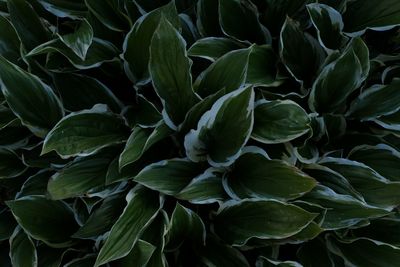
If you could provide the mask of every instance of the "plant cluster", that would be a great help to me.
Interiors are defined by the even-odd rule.
[[[0,0],[0,266],[33,267],[83,266],[156,267],[221,267],[272,266],[345,267],[399,267],[400,252],[400,61],[400,2],[396,0],[45,0]]]

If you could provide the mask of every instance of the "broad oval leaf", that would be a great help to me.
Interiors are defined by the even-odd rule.
[[[136,21],[132,29],[126,36],[123,47],[124,68],[127,75],[132,81],[138,85],[142,85],[148,83],[150,80],[150,76],[148,68],[150,53],[149,49],[153,35],[159,24],[161,17],[165,17],[169,22],[177,28],[179,29],[180,23],[174,1],[171,2],[144,15]]]
[[[186,47],[186,43],[184,39],[168,20],[162,17],[160,23],[153,36],[150,47],[150,55],[149,70],[155,90],[163,103],[164,109],[163,113],[166,124],[173,129],[176,129],[183,121],[187,112],[198,101],[198,97],[194,94],[192,86],[191,66],[191,62],[187,56]]]
[[[261,100],[256,102],[254,112],[254,127],[251,136],[254,139],[260,142],[268,144],[281,143],[287,142],[303,135],[310,131],[311,119],[302,107],[290,100],[279,100],[271,101]]]
[[[206,204],[218,202],[229,198],[225,192],[222,183],[221,171],[219,169],[211,167],[212,168],[207,169],[204,173],[199,175],[192,179],[188,185],[184,188],[175,196],[176,198],[188,201],[194,204]]]
[[[193,178],[202,173],[203,169],[202,164],[195,163],[190,161],[186,159],[170,159],[148,165],[138,174],[134,177],[134,181],[135,181],[153,190],[155,190],[167,195],[174,195],[178,193],[189,184],[189,183]]]
[[[226,93],[229,93],[237,89],[245,83],[247,72],[249,59],[252,47],[245,49],[234,50],[221,57],[213,63],[204,71],[199,75],[195,82],[194,87],[195,92],[201,96],[206,97],[219,91],[224,88]]]
[[[99,105],[90,110],[85,110],[80,112],[72,113],[61,120],[57,124],[47,135],[43,145],[42,154],[48,153],[53,150],[63,157],[69,157],[79,155],[85,155],[92,154],[102,148],[115,144],[121,143],[126,140],[128,132],[128,128],[126,127],[122,118],[106,110],[105,106]]]
[[[201,117],[196,130],[192,130],[186,135],[184,144],[188,158],[193,161],[197,162],[207,159],[211,165],[217,167],[230,165],[235,159],[239,157],[242,148],[248,140],[253,126],[254,91],[251,86],[238,89],[222,97],[216,101],[210,110]]]
[[[326,158],[320,161],[320,164],[328,167],[343,175],[351,183],[354,188],[362,194],[366,202],[371,205],[385,209],[390,210],[400,204],[400,195],[397,193],[400,188],[400,182],[391,182],[372,169],[361,163],[346,159]]]
[[[44,196],[28,196],[6,202],[20,226],[32,237],[52,246],[60,247],[61,246],[70,245],[70,236],[76,231],[78,226],[74,218],[72,209],[65,203],[61,201],[54,201],[46,199]]]
[[[281,160],[272,160],[259,153],[250,152],[246,152],[239,157],[235,162],[230,172],[224,176],[224,186],[230,196],[234,199],[256,198],[259,199],[274,199],[284,201],[297,198],[309,191],[316,185],[316,181],[295,167]]]
[[[229,201],[221,206],[215,218],[214,225],[214,230],[217,235],[230,244],[237,245],[245,245],[251,238],[264,239],[277,239],[289,237],[299,232],[303,229],[315,218],[315,214],[310,213],[294,205],[286,204],[282,202],[270,200],[255,200]]]
[[[27,127],[36,135],[43,138],[51,128],[63,117],[64,113],[61,102],[60,101],[49,86],[44,83],[36,76],[27,72],[0,56],[0,83],[3,94],[8,104],[15,114],[21,121]]]
[[[122,214],[112,228],[109,235],[99,253],[94,266],[96,267],[114,260],[119,259],[129,254],[129,253],[137,242],[140,236],[155,218],[159,211],[162,205],[162,200],[157,194],[139,186],[137,186],[129,192],[126,197],[127,205]]]
[[[340,110],[346,102],[347,97],[359,87],[360,85],[362,74],[362,69],[360,61],[352,49],[349,49],[336,60],[324,67],[314,83],[309,98],[309,105],[311,110],[322,113],[328,113]]]
[[[255,86],[261,86],[265,87],[272,86],[270,87],[277,86],[282,83],[276,79],[277,73],[276,66],[278,58],[270,45],[260,45],[258,46],[253,46],[249,59],[246,79],[246,83],[252,84]]]
[[[63,199],[80,196],[90,192],[93,189],[105,185],[105,180],[108,167],[112,159],[112,156],[99,154],[87,157],[77,158],[72,162],[52,176],[48,183],[47,189],[52,199],[58,200]]]
[[[296,80],[300,82],[303,82],[308,86],[316,75],[325,58],[325,53],[322,47],[314,37],[307,33],[303,32],[297,22],[288,17],[283,26],[280,35],[279,49],[281,58],[286,67]],[[307,68],[303,68],[306,64]]]
[[[400,85],[400,79],[396,78],[388,85],[375,85],[365,90],[352,102],[349,110],[346,115],[351,118],[356,118],[362,120],[370,120],[378,118],[385,115],[389,115],[397,112],[400,108],[400,93],[398,89]]]
[[[382,217],[389,214],[389,212],[385,210],[369,205],[349,195],[338,194],[329,188],[321,185],[319,185],[315,188],[303,198],[306,201],[320,205],[327,208],[325,216],[321,226],[327,230],[335,230],[353,226],[365,220]]]

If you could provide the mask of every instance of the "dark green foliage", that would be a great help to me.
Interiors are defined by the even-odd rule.
[[[33,267],[81,266],[154,267],[247,267],[251,266],[360,267],[396,267],[400,261],[400,38],[400,2],[396,0],[32,0],[0,0],[0,266]]]

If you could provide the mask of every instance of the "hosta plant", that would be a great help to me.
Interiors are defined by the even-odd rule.
[[[369,267],[399,266],[400,254],[400,58],[400,2],[396,0],[45,0],[0,0],[0,266],[33,267],[83,266],[158,267],[246,267],[250,266]]]

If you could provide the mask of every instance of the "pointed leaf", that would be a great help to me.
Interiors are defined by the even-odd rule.
[[[27,168],[22,162],[20,158],[13,152],[10,150],[0,148],[0,179],[3,179],[16,177],[24,173]]]
[[[127,205],[120,217],[111,229],[110,233],[106,241],[102,247],[96,260],[95,267],[123,257],[129,254],[129,253],[137,242],[140,236],[149,225],[153,221],[161,207],[162,203],[161,200],[157,194],[141,187],[136,187],[130,191],[126,197]]]
[[[202,164],[193,163],[186,159],[170,159],[148,165],[137,175],[135,176],[134,181],[135,181],[153,190],[155,190],[167,195],[174,195],[178,193],[185,187],[186,187],[193,178],[201,173],[203,169]]]
[[[251,46],[250,48],[231,51],[221,57],[200,74],[196,80],[194,85],[196,93],[197,93],[203,97],[213,94],[223,89],[228,93],[232,92],[244,84],[246,77],[248,66],[249,57],[252,50]]]
[[[192,79],[190,71],[191,66],[191,62],[187,56],[186,47],[186,42],[180,34],[166,18],[162,16],[160,23],[153,36],[150,48],[150,56],[149,69],[154,87],[163,104],[164,108],[163,115],[167,125],[173,129],[182,123],[188,110],[196,103],[198,99],[193,91],[192,84]],[[168,46],[164,45],[168,42]]]
[[[75,19],[83,17],[87,14],[87,8],[85,4],[84,0],[38,0],[39,3],[48,11],[58,17],[64,18],[65,17],[72,18],[70,19]]]
[[[271,101],[261,100],[256,103],[254,113],[254,126],[252,134],[252,138],[260,142],[268,144],[281,143],[287,142],[303,135],[310,131],[311,120],[303,108],[291,100],[282,100]]]
[[[180,23],[174,1],[171,2],[144,15],[139,19],[137,20],[132,29],[127,35],[124,44],[123,49],[124,53],[123,54],[125,71],[131,80],[139,85],[148,83],[150,80],[148,66],[150,55],[150,51],[149,49],[153,35],[159,24],[161,17],[163,16],[173,25],[177,28],[179,28]]]
[[[10,239],[10,256],[13,266],[24,267],[38,267],[38,260],[36,250],[34,244],[28,235],[19,227],[17,227],[14,232]]]
[[[19,225],[32,237],[38,240],[44,241],[45,243],[58,245],[67,244],[70,239],[70,235],[75,232],[78,226],[74,218],[73,211],[65,202],[49,200],[41,196],[27,196],[6,203],[10,208]],[[31,219],[35,217],[35,221]]]
[[[252,238],[267,239],[275,239],[288,237],[299,232],[304,228],[314,219],[315,215],[293,205],[271,200],[243,200],[239,202],[235,201],[230,201],[223,204],[220,208],[215,218],[214,229],[217,235],[229,243],[235,245],[243,245]]]
[[[252,87],[242,87],[222,97],[215,102],[211,109],[202,116],[197,126],[197,130],[192,130],[185,138],[185,145],[186,153],[189,159],[196,162],[207,159],[211,165],[216,167],[229,165],[240,155],[240,151],[249,138],[253,125],[254,92]]]
[[[248,152],[243,154],[236,160],[230,173],[224,176],[224,184],[228,194],[234,199],[243,199],[248,198],[286,200],[297,198],[309,191],[316,185],[316,181],[295,167],[283,161],[277,160],[270,160],[261,154]]]
[[[79,155],[85,155],[92,154],[100,149],[111,145],[120,143],[126,140],[128,130],[123,121],[120,117],[106,110],[104,106],[99,105],[90,110],[85,110],[80,112],[72,113],[61,120],[57,124],[48,134],[44,142],[42,153],[43,154],[47,153],[53,150],[63,157],[69,157]]]
[[[17,66],[11,63],[1,56],[0,57],[0,83],[3,94],[8,104],[18,118],[20,118],[21,122],[31,130],[37,136],[42,137],[63,117],[64,113],[61,103],[50,87],[41,81],[38,77],[23,70]]]
[[[189,56],[205,58],[213,62],[225,54],[233,50],[241,49],[241,45],[237,42],[231,39],[223,37],[208,37],[197,40],[189,49],[188,54]]]
[[[85,0],[85,4],[94,15],[106,26],[111,30],[120,31],[126,30],[128,27],[128,22],[126,17],[122,13],[119,9],[118,5],[118,0],[105,0],[101,1],[93,0]]]
[[[72,49],[75,54],[83,60],[85,60],[87,53],[87,52],[89,48],[92,43],[94,34],[93,29],[87,20],[83,20],[79,27],[77,28],[75,32],[66,35],[60,36],[61,41],[67,46]]]

